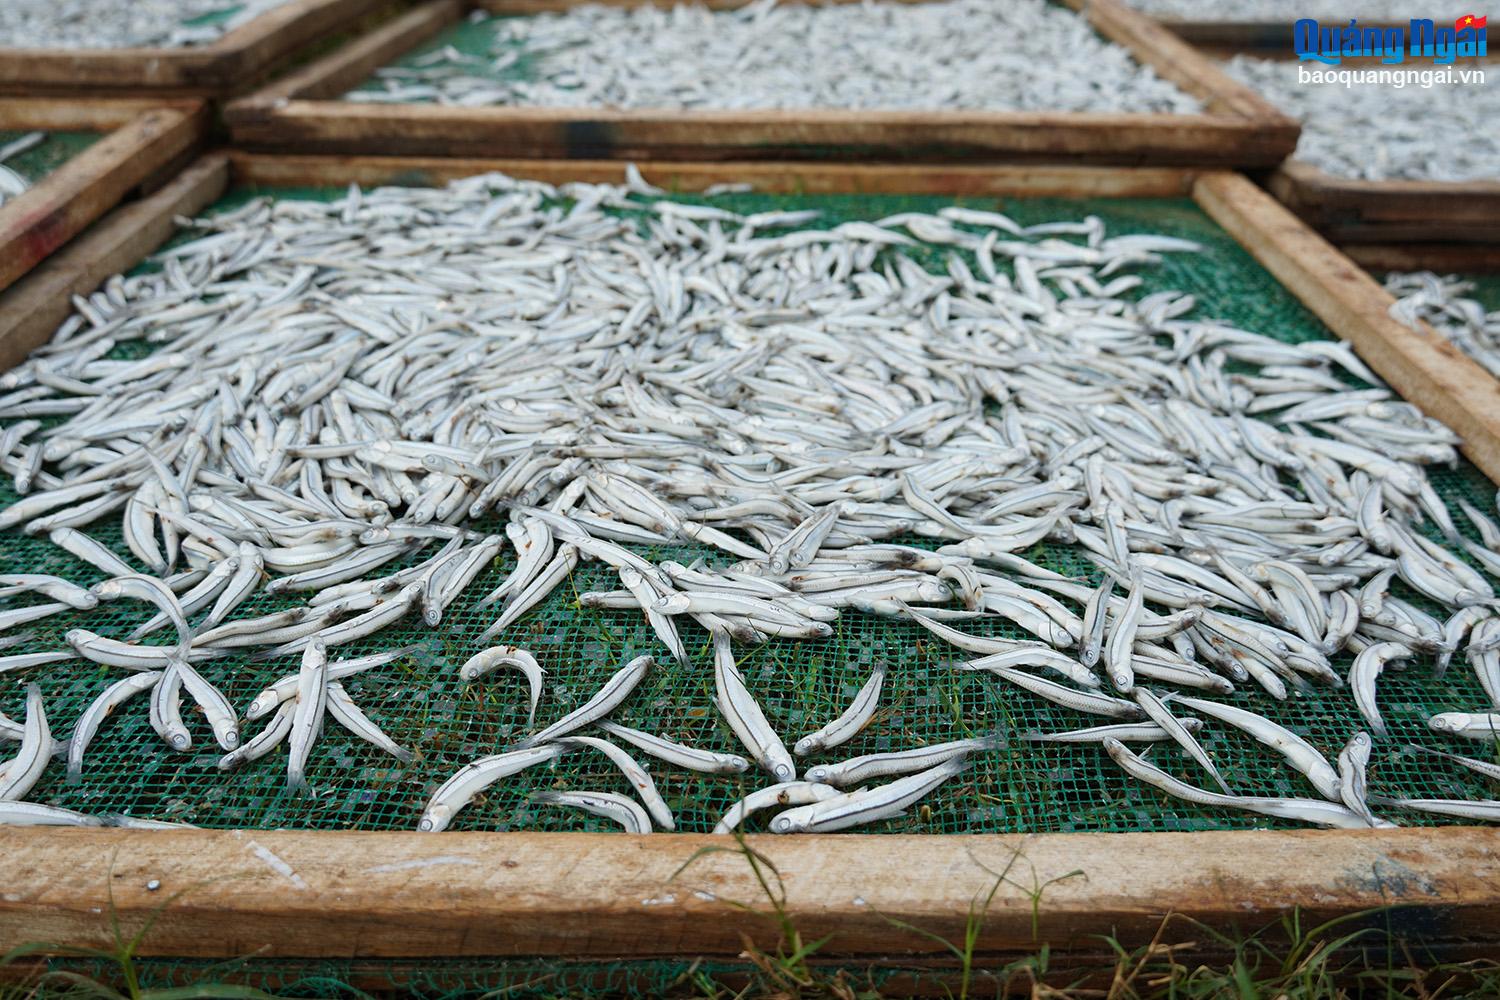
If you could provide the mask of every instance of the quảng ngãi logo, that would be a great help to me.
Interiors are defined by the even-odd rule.
[[[1448,65],[1462,57],[1483,57],[1487,55],[1487,16],[1467,14],[1456,19],[1452,27],[1438,24],[1430,18],[1412,18],[1407,26],[1391,25],[1360,26],[1357,18],[1351,18],[1347,26],[1326,26],[1313,19],[1299,19],[1293,26],[1294,50],[1301,61],[1313,60],[1328,65],[1339,65],[1344,58],[1378,58],[1385,64],[1402,64],[1408,57],[1432,59],[1435,65]]]

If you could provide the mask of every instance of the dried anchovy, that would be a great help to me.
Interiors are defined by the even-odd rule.
[[[1201,103],[1133,60],[1128,50],[1100,38],[1080,15],[1039,0],[953,0],[916,4],[882,2],[824,5],[759,0],[736,10],[718,11],[687,3],[670,9],[582,4],[561,13],[522,17],[489,17],[477,12],[470,21],[494,33],[489,54],[469,54],[448,46],[376,72],[374,81],[346,96],[358,101],[431,102],[460,106],[511,105],[632,108],[725,108],[964,109],[1196,113]]]
[[[7,201],[24,193],[31,186],[31,179],[6,164],[9,159],[35,148],[47,140],[46,132],[30,132],[0,147],[0,207]]]
[[[183,690],[223,724],[233,724],[191,665],[252,646],[266,659],[303,654],[308,667],[257,700],[259,715],[297,694],[223,766],[253,759],[290,734],[295,784],[327,712],[369,741],[406,756],[349,702],[319,651],[415,618],[437,622],[505,546],[517,552],[492,632],[518,622],[584,559],[608,563],[624,589],[587,595],[592,603],[642,612],[665,643],[683,627],[709,631],[726,680],[739,680],[730,643],[826,638],[847,612],[908,617],[960,651],[988,654],[966,666],[1014,698],[1044,697],[1083,710],[1137,719],[1136,678],[1199,690],[1263,689],[1258,719],[1303,687],[1345,684],[1329,658],[1379,647],[1450,653],[1468,635],[1467,664],[1498,694],[1493,585],[1453,547],[1461,535],[1421,467],[1457,461],[1453,434],[1388,392],[1343,343],[1289,344],[1196,316],[1193,297],[1172,290],[1137,296],[1137,269],[1199,248],[1170,236],[1110,235],[1098,218],[1024,226],[997,212],[957,207],[817,229],[816,213],[737,214],[716,206],[666,200],[631,168],[625,185],[548,185],[486,174],[436,189],[354,189],[334,203],[260,199],[201,221],[198,236],[156,255],[157,269],[107,280],[32,358],[0,377],[0,467],[23,496],[11,520],[116,578],[132,568],[87,532],[96,521],[119,519],[126,548],[178,597],[168,618],[204,616],[183,635],[185,655],[72,629],[66,641],[87,659],[160,675],[149,702],[157,728],[184,748]],[[645,672],[641,656],[576,711],[529,739],[545,745],[472,764],[434,794],[423,828],[440,829],[488,783],[552,757],[562,731],[603,722]],[[746,683],[720,695],[743,724],[736,732],[783,781],[795,770]],[[1041,542],[1069,547],[1119,587],[1096,588],[1040,568],[1020,554]],[[982,755],[1003,742],[994,736],[858,759],[891,773],[952,747]],[[637,551],[673,541],[719,550],[714,565],[651,561]],[[303,605],[257,617],[232,617],[257,589],[307,595]],[[1495,727],[1483,709],[1433,717],[1433,729],[1463,735]],[[1015,625],[1036,641],[983,640],[965,631],[975,619]],[[1445,624],[1389,590],[1397,579],[1458,620]],[[1361,815],[1330,779],[1317,817]],[[76,609],[60,601],[17,608],[12,625]],[[1167,691],[1153,707],[1163,721],[1174,698],[1218,721],[1206,702]],[[702,753],[655,741],[662,759],[700,768]],[[133,340],[158,348],[143,358],[114,360],[109,347]],[[492,510],[510,514],[503,537],[469,527]],[[1102,668],[1073,659],[1099,637],[1110,647]],[[1465,511],[1491,552],[1500,534],[1480,511]],[[853,762],[821,761],[804,777],[816,782]],[[1360,704],[1374,704],[1373,671],[1356,677]],[[931,271],[909,256],[919,249],[944,261]],[[0,737],[23,735],[24,725],[0,717]]]
[[[1500,310],[1487,311],[1480,302],[1465,294],[1474,290],[1473,283],[1452,275],[1442,276],[1429,272],[1388,274],[1383,285],[1398,301],[1391,307],[1391,315],[1409,326],[1424,322],[1448,339],[1496,377],[1500,379]]]
[[[0,47],[82,49],[145,47],[172,48],[210,44],[232,30],[287,0],[128,0],[5,0],[5,17],[0,22]]]
[[[1448,181],[1491,180],[1500,176],[1500,137],[1490,125],[1500,113],[1500,88],[1489,86],[1346,86],[1340,83],[1299,83],[1297,62],[1261,59],[1240,55],[1223,64],[1227,74],[1254,89],[1304,125],[1294,157],[1339,177],[1367,180],[1399,179]],[[1464,136],[1463,142],[1447,141],[1449,136]]]

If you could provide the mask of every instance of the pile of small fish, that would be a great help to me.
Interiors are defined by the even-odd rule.
[[[1400,0],[1365,0],[1353,6],[1333,0],[1242,0],[1231,5],[1195,0],[1126,0],[1128,6],[1153,16],[1188,21],[1245,23],[1254,22],[1283,22],[1290,26],[1296,19],[1309,18],[1337,21],[1343,26],[1351,15],[1357,15],[1361,22],[1380,21],[1402,23],[1414,16],[1430,15],[1434,12]]]
[[[107,49],[136,47],[173,48],[207,44],[288,0],[75,0],[4,0],[4,17],[0,19],[0,48]],[[205,17],[212,20],[195,24]]]
[[[1473,283],[1454,276],[1440,276],[1430,272],[1390,273],[1385,280],[1385,288],[1397,301],[1390,311],[1393,316],[1411,327],[1423,321],[1448,339],[1496,377],[1500,379],[1500,310],[1487,311],[1482,303],[1467,295],[1475,289]]]
[[[737,10],[713,11],[700,5],[626,7],[590,4],[532,17],[491,17],[477,12],[470,21],[494,32],[489,53],[472,55],[445,45],[402,64],[377,71],[374,85],[349,93],[351,101],[432,102],[458,106],[519,105],[561,107],[744,109],[749,108],[940,109],[1195,113],[1201,104],[1134,60],[1128,50],[1104,40],[1077,14],[1041,0],[951,0],[917,4],[868,0],[862,3],[825,5],[759,0]]]
[[[722,830],[770,808],[772,831],[834,831],[898,814],[998,744],[1000,733],[841,761],[833,752],[875,717],[889,668],[877,667],[843,713],[787,747],[738,668],[735,648],[777,637],[824,640],[849,613],[916,622],[1009,697],[1042,700],[1103,719],[1105,724],[1033,739],[1100,744],[1129,774],[1191,801],[1332,826],[1379,825],[1364,786],[1372,740],[1387,738],[1377,693],[1381,672],[1432,655],[1439,674],[1460,658],[1477,674],[1490,703],[1432,717],[1433,731],[1488,741],[1500,730],[1500,619],[1488,574],[1500,573],[1500,527],[1466,504],[1479,543],[1461,533],[1421,466],[1456,461],[1454,434],[1392,395],[1343,342],[1289,343],[1194,316],[1195,299],[1177,291],[1144,292],[1137,270],[1201,248],[1179,237],[1109,234],[1098,217],[1025,226],[998,212],[960,206],[824,225],[817,210],[736,211],[669,198],[629,167],[625,186],[539,183],[490,174],[435,188],[352,189],[335,202],[259,198],[200,221],[195,236],[156,255],[157,269],[108,279],[29,360],[0,377],[0,466],[22,498],[0,513],[0,527],[43,537],[108,577],[90,589],[40,573],[0,575],[0,595],[36,600],[0,612],[0,639],[26,623],[124,600],[154,613],[124,640],[75,627],[60,649],[0,655],[0,671],[76,669],[75,658],[125,671],[77,722],[63,754],[76,775],[100,724],[138,694],[169,747],[189,744],[183,698],[199,707],[231,769],[287,743],[287,782],[297,787],[327,717],[405,760],[340,683],[410,651],[338,659],[335,648],[394,627],[494,606],[492,625],[455,679],[471,685],[504,668],[527,678],[531,719],[547,696],[545,668],[514,627],[586,559],[610,567],[620,586],[578,594],[578,604],[641,614],[677,668],[635,656],[573,711],[456,773],[432,794],[419,826],[439,831],[485,787],[566,753],[597,751],[618,765],[642,801],[582,788],[538,800],[606,815],[632,831],[674,827],[671,814],[625,743],[671,766],[713,774],[761,769],[769,781],[724,816]],[[711,637],[715,705],[745,756],[689,747],[610,718],[652,670],[687,668],[704,635]],[[1315,796],[1275,798],[1234,794],[1194,734],[1219,724],[1249,733],[1304,777]],[[1337,692],[1368,721],[1334,762],[1274,719],[1277,704],[1318,686]],[[266,728],[242,740],[239,713],[198,669],[205,661],[255,651],[255,662],[297,658],[243,713]],[[55,750],[40,697],[33,694],[24,723],[0,719],[0,735],[20,739],[0,800],[24,800]],[[1171,776],[1127,747],[1137,741],[1175,741],[1221,789],[1213,792]],[[1103,575],[1099,587],[1042,567],[1025,555],[1041,542],[1076,552]],[[1383,799],[1383,805],[1494,819],[1497,802]],[[94,822],[38,803],[0,807],[10,821]],[[235,614],[259,590],[306,599],[272,614]],[[640,554],[671,543],[707,553],[687,565]],[[117,519],[128,554],[108,549],[88,529]],[[1264,695],[1264,714],[1218,700],[1242,687]],[[506,579],[482,596],[470,585],[500,561]],[[1438,619],[1392,590],[1396,582],[1445,610]],[[135,341],[155,351],[123,358],[113,349]],[[992,637],[997,621],[1032,639]]]
[[[1456,181],[1500,179],[1500,136],[1490,125],[1500,113],[1500,88],[1481,85],[1381,85],[1345,86],[1339,83],[1299,83],[1297,62],[1236,56],[1223,65],[1227,74],[1250,87],[1304,125],[1294,157],[1338,177],[1365,180],[1417,180]],[[1380,67],[1400,71],[1409,67]]]
[[[47,140],[44,132],[31,132],[0,146],[0,205],[4,205],[7,201],[24,193],[31,186],[26,176],[6,165],[7,161],[37,147]]]

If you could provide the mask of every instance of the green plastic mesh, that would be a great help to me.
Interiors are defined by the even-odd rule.
[[[243,4],[231,3],[220,9],[209,11],[203,14],[183,19],[180,23],[186,27],[195,27],[220,24],[228,21],[243,9]]]
[[[1474,285],[1474,289],[1466,295],[1479,301],[1487,311],[1493,311],[1500,310],[1500,274],[1488,273],[1481,274],[1463,274],[1459,276]]]
[[[101,138],[99,133],[86,131],[55,131],[47,133],[45,140],[32,148],[5,160],[4,165],[18,173],[33,185]],[[0,130],[0,148],[29,134],[29,130]]]
[[[420,66],[423,57],[433,52],[450,47],[466,56],[475,57],[484,61],[465,68],[466,74],[498,81],[530,81],[535,79],[535,59],[524,53],[508,66],[496,72],[490,65],[502,49],[497,46],[497,29],[510,16],[492,16],[479,22],[464,18],[444,29],[425,42],[410,49],[388,65],[394,67]],[[353,89],[360,91],[379,91],[385,89],[381,77],[373,76]],[[507,47],[521,49],[520,43],[510,42]]]
[[[96,813],[115,812],[222,828],[412,829],[431,789],[465,762],[503,748],[526,732],[526,683],[515,672],[500,672],[469,686],[456,677],[495,612],[473,606],[514,564],[508,549],[431,629],[414,619],[335,653],[343,657],[421,642],[421,653],[345,682],[366,712],[418,758],[407,767],[329,723],[309,762],[312,795],[286,791],[284,750],[231,774],[214,769],[219,754],[201,717],[189,715],[196,743],[188,753],[172,753],[149,728],[145,699],[128,704],[102,728],[87,756],[82,782],[71,786],[56,766],[32,795],[35,800]],[[916,626],[850,611],[827,642],[782,640],[737,649],[750,687],[787,743],[838,715],[878,659],[893,666],[876,720],[853,741],[812,761],[896,750],[999,730],[1007,741],[905,816],[865,828],[872,832],[930,833],[1203,830],[1292,825],[1277,820],[1183,803],[1123,775],[1096,746],[1031,745],[1021,734],[1094,725],[1098,720],[1051,705],[990,677],[949,669],[956,654]],[[607,567],[587,562],[543,604],[497,639],[530,648],[548,671],[538,726],[574,708],[631,656],[652,652],[660,664],[615,716],[618,721],[719,751],[738,750],[714,709],[707,635],[688,620],[681,623],[694,665],[677,668],[638,613],[580,609],[575,593],[618,586]],[[975,207],[999,207],[1024,223],[1099,215],[1112,233],[1156,232],[1199,240],[1205,252],[1175,255],[1148,270],[1140,294],[1173,287],[1199,296],[1200,312],[1292,342],[1324,337],[1327,329],[1191,203],[1183,200],[966,200]],[[1392,736],[1377,742],[1371,773],[1376,794],[1487,799],[1490,791],[1480,778],[1401,749],[1410,742],[1439,745],[1424,723],[1432,712],[1480,707],[1485,695],[1460,658],[1440,683],[1423,659],[1381,678],[1379,699]],[[543,787],[630,791],[612,765],[596,754],[576,753],[506,780],[457,816],[455,830],[610,830],[607,821],[530,802]],[[1332,757],[1361,722],[1347,690],[1323,690],[1279,704],[1250,686],[1232,700],[1287,724]],[[1210,724],[1200,737],[1233,788],[1247,794],[1308,795],[1312,790],[1275,755],[1229,727]],[[654,774],[683,831],[707,831],[732,801],[769,780],[762,774],[713,778],[675,770],[638,755]],[[730,195],[710,200],[737,211],[816,206],[829,224],[954,203],[939,197]],[[75,661],[31,671],[43,688],[54,730],[65,734],[82,710],[120,672]],[[122,602],[38,622],[28,650],[59,649],[66,629],[80,625],[118,638],[153,612],[146,606]],[[0,534],[0,564],[10,571],[51,572],[88,584],[102,576],[46,542],[14,531]],[[205,663],[200,669],[241,707],[271,681],[297,669],[297,657],[266,661],[236,655]],[[1495,488],[1472,465],[1429,470],[1440,495],[1492,508]],[[1098,576],[1071,546],[1043,545],[1025,555],[1042,565],[1093,582]],[[1191,782],[1205,779],[1174,745],[1153,749],[1151,759]],[[640,550],[650,558],[725,560],[709,550],[675,547]],[[13,682],[0,691],[0,709],[15,717],[23,710],[23,687]],[[89,530],[128,558],[113,517]],[[236,616],[275,610],[291,602],[260,595]],[[1008,623],[979,624],[973,631],[1021,637]],[[335,198],[340,191],[285,190],[279,196]],[[1401,813],[1402,824],[1438,823],[1440,817]],[[241,188],[224,200],[227,208],[259,192]],[[9,483],[0,483],[0,506],[16,499]],[[1481,743],[1451,748],[1483,755]],[[149,641],[172,642],[170,628]]]

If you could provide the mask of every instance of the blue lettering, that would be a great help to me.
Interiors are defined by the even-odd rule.
[[[1457,54],[1461,57],[1484,57],[1487,53],[1487,28],[1469,28],[1457,32]]]
[[[1454,62],[1457,54],[1456,31],[1452,28],[1439,28],[1435,29],[1434,45],[1436,52],[1435,63],[1439,65],[1448,65]]]
[[[1340,64],[1336,56],[1330,57],[1323,52],[1320,44],[1322,32],[1317,21],[1312,19],[1300,19],[1294,23],[1294,50],[1301,61],[1313,60],[1332,65]]]
[[[1410,23],[1409,44],[1410,54],[1414,56],[1432,56],[1431,40],[1434,29],[1434,22],[1430,19],[1412,19]]]
[[[1397,64],[1404,61],[1405,50],[1403,29],[1393,27],[1385,29],[1370,29],[1371,41],[1368,46],[1371,55],[1379,54],[1383,63],[1390,64]]]
[[[1349,26],[1341,31],[1341,55],[1349,57],[1358,57],[1365,54],[1360,32],[1356,19],[1351,18]]]

